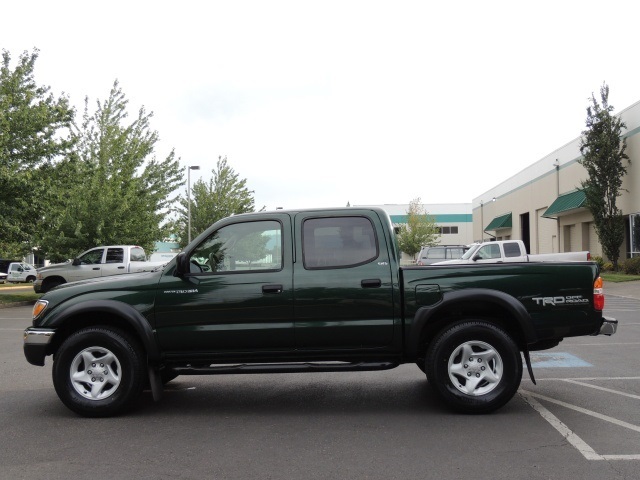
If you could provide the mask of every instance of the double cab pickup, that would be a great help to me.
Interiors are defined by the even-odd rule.
[[[617,321],[603,317],[604,296],[597,265],[591,262],[521,263],[424,267],[400,267],[394,228],[387,213],[377,207],[265,212],[232,216],[213,224],[172,260],[155,271],[67,283],[48,291],[34,306],[33,323],[24,333],[24,354],[31,364],[43,366],[47,356],[53,355],[53,385],[65,406],[83,416],[110,416],[134,406],[143,389],[149,388],[155,400],[160,399],[164,383],[180,375],[382,370],[413,362],[425,373],[434,394],[451,407],[461,412],[482,413],[496,410],[515,396],[525,364],[533,380],[529,351],[552,348],[565,337],[616,333]]]

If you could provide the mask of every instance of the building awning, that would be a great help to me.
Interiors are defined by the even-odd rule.
[[[563,215],[574,213],[579,209],[585,208],[584,205],[586,201],[586,196],[583,190],[579,190],[568,193],[558,196],[556,200],[552,203],[542,216],[548,218],[556,218]]]
[[[512,212],[505,214],[494,218],[485,229],[485,231],[491,230],[492,231],[503,229],[507,229],[512,228]]]

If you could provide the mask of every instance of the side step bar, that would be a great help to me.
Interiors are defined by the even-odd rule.
[[[371,371],[392,369],[396,367],[400,364],[396,362],[288,362],[286,363],[270,363],[226,364],[194,365],[190,364],[177,366],[169,366],[171,370],[181,375],[220,374],[239,374],[272,373],[315,372],[358,371]]]

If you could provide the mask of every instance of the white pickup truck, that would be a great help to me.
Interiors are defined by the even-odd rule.
[[[580,261],[588,261],[591,259],[589,251],[528,255],[524,243],[520,240],[503,240],[472,244],[465,254],[459,259],[445,261],[435,263],[434,265],[454,264],[495,263],[538,262],[557,262]]]
[[[44,293],[61,284],[75,281],[107,276],[148,271],[166,263],[168,261],[152,262],[147,261],[146,253],[142,247],[130,245],[118,245],[114,246],[100,246],[84,252],[74,259],[63,263],[52,265],[38,269],[35,281],[33,285],[36,293]]]
[[[34,266],[24,262],[13,262],[8,265],[6,281],[10,283],[18,283],[23,282],[30,283],[36,280],[36,269]]]

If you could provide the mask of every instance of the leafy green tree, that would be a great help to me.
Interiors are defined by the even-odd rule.
[[[579,162],[587,170],[588,178],[580,184],[586,196],[586,205],[593,216],[595,228],[604,252],[617,270],[620,248],[624,240],[624,221],[621,210],[616,205],[617,198],[620,194],[623,178],[627,171],[628,157],[625,152],[626,143],[622,137],[622,130],[627,127],[620,118],[612,115],[614,107],[608,104],[609,87],[604,83],[600,89],[600,104],[593,93],[587,111],[586,128],[582,133],[580,148],[582,156]]]
[[[268,252],[266,247],[269,240],[269,237],[260,232],[256,232],[245,236],[239,240],[236,246],[235,245],[236,260],[248,262],[249,265],[254,262],[265,258]]]
[[[58,177],[64,178],[69,190],[64,194],[59,190],[55,204],[57,208],[44,218],[45,227],[40,246],[53,261],[69,258],[93,246],[109,244],[135,244],[143,246],[149,252],[153,251],[155,241],[166,236],[171,197],[183,180],[183,174],[173,151],[163,160],[157,160],[154,153],[159,134],[150,128],[151,115],[142,107],[133,121],[128,122],[128,101],[115,80],[108,99],[102,102],[98,101],[95,113],[90,115],[86,99],[82,125],[72,133],[76,146],[68,161],[59,167]]]
[[[398,242],[400,250],[413,257],[418,253],[423,246],[432,246],[436,245],[440,234],[434,218],[427,213],[421,203],[421,198],[416,198],[411,201],[407,213],[408,216],[407,223],[400,226],[400,231],[398,234]]]
[[[54,177],[56,162],[66,155],[73,146],[70,130],[75,114],[74,108],[70,107],[68,98],[64,96],[57,98],[50,92],[50,88],[37,85],[34,75],[35,63],[38,57],[38,50],[34,49],[33,53],[23,52],[12,70],[10,53],[3,49],[0,67],[0,193],[0,252],[12,252],[12,256],[23,256],[33,247],[42,212],[48,210],[51,190],[57,186]]]
[[[212,177],[208,183],[200,179],[192,185],[190,198],[191,202],[191,220],[192,238],[197,236],[215,222],[231,215],[251,212],[255,210],[255,205],[252,191],[247,188],[245,179],[240,179],[239,174],[229,165],[226,157],[219,156],[216,166],[212,171]],[[180,247],[186,246],[188,237],[187,233],[188,223],[188,207],[187,198],[181,196],[179,200],[178,217],[176,228],[180,235]]]

